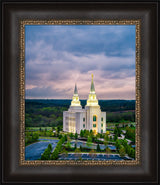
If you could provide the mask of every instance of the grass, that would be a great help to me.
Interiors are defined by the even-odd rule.
[[[42,129],[40,130],[44,130],[47,129],[47,131],[52,130],[52,127],[30,127],[26,127],[26,130],[36,130],[34,131],[38,130],[39,132],[40,128]]]
[[[51,139],[55,140],[59,138],[57,137],[51,137],[39,136],[39,139]]]

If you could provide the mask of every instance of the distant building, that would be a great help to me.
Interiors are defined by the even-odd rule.
[[[105,133],[106,131],[106,112],[101,112],[101,110],[97,100],[95,91],[93,79],[93,74],[92,77],[90,92],[89,95],[87,102],[87,106],[86,104],[85,109],[82,109],[81,102],[80,104],[77,87],[75,84],[75,87],[74,92],[70,107],[68,110],[63,112],[63,131],[68,132],[77,133],[79,134],[81,130],[85,130],[84,129],[88,130],[92,130],[95,134],[98,133]]]

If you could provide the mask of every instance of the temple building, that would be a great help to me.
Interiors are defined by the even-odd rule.
[[[80,134],[80,131],[85,129],[88,130],[92,130],[95,134],[100,133],[105,133],[106,131],[106,112],[101,112],[100,106],[99,106],[95,91],[93,79],[93,73],[92,75],[91,86],[89,96],[87,102],[84,109],[82,109],[78,94],[77,85],[75,85],[74,93],[73,96],[70,107],[68,110],[63,112],[63,131],[65,132],[69,132],[76,133]]]

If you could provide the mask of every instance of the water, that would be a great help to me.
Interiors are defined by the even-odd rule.
[[[53,150],[56,146],[58,142],[58,140],[56,140],[50,139],[52,140],[46,139],[39,139],[40,141],[30,145],[26,147],[25,148],[25,160],[36,160],[40,158],[41,156],[41,155],[48,146],[48,144],[50,144],[51,143],[53,148]]]
[[[92,144],[91,146],[87,146],[87,144],[85,142],[81,141],[76,141],[78,142],[72,141],[71,144],[72,147],[76,146],[75,145],[76,142],[77,144],[77,148],[81,148],[79,147],[81,146],[86,148],[95,149],[97,148],[97,144]],[[108,145],[108,147],[112,150],[116,150],[116,147],[113,145]],[[106,147],[104,144],[99,144],[101,150],[104,150]]]
[[[49,143],[51,143],[53,148],[53,150],[56,146],[59,140],[47,139],[39,139],[39,142],[37,142],[26,147],[25,148],[25,160],[36,160],[40,158],[41,156],[41,155],[47,147]],[[118,154],[113,154],[115,155],[109,154],[95,154],[94,157],[89,154],[69,154],[66,156],[65,154],[61,154],[59,159],[62,160],[75,160],[80,158],[78,157],[80,157],[85,160],[122,160]],[[80,146],[95,149],[97,148],[97,144],[91,144],[93,145],[89,147],[85,142],[81,141],[77,141],[77,147],[79,148]],[[117,148],[113,145],[108,145],[108,146],[111,150],[115,150]],[[101,144],[100,143],[100,148],[103,149],[107,148],[106,147],[105,145]],[[72,141],[71,144],[74,148],[75,141]]]

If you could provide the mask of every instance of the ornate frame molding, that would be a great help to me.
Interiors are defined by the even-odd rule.
[[[20,96],[20,115],[19,113],[20,119],[20,141],[19,139],[20,147],[20,154],[19,152],[20,157],[19,164],[22,166],[29,166],[46,165],[65,166],[63,165],[70,166],[78,166],[76,165],[85,166],[107,166],[111,165],[130,166],[140,165],[141,163],[141,151],[140,128],[141,130],[140,123],[141,118],[140,115],[140,109],[141,101],[140,103],[141,98],[140,93],[141,89],[140,88],[140,76],[141,72],[140,65],[140,52],[141,44],[140,40],[141,40],[140,34],[141,30],[141,21],[140,19],[132,20],[31,20],[25,19],[27,20],[21,20],[19,25],[20,25],[20,38],[19,42],[20,52],[20,63],[19,67],[20,73],[20,90],[19,88]],[[136,115],[136,159],[132,161],[117,161],[113,160],[107,161],[80,161],[68,160],[70,161],[64,160],[66,161],[51,160],[45,161],[41,160],[29,161],[25,160],[25,25],[135,25],[136,27],[136,111],[135,109]]]

